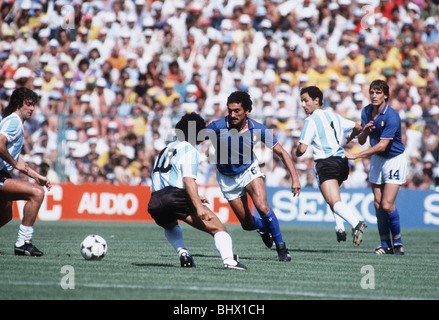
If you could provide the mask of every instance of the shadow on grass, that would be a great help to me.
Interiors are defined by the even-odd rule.
[[[180,268],[179,266],[171,264],[163,263],[164,264],[158,263],[132,263],[133,266],[142,267],[155,267],[176,268]]]
[[[305,253],[334,253],[353,254],[372,254],[374,253],[369,250],[359,250],[355,251],[351,250],[331,249],[316,249],[318,250],[310,249],[302,249],[298,248],[300,249],[289,249],[290,252]]]

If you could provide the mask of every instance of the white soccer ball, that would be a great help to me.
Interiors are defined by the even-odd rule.
[[[106,242],[101,236],[97,235],[88,235],[82,242],[80,246],[80,252],[84,259],[89,260],[100,260],[104,257],[107,252],[108,247]]]

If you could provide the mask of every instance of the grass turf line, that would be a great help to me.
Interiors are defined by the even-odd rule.
[[[292,263],[278,262],[276,251],[265,247],[256,232],[248,232],[235,225],[227,226],[233,240],[234,250],[240,257],[241,262],[248,267],[248,271],[224,270],[212,237],[182,223],[186,244],[194,257],[197,267],[193,269],[180,268],[178,257],[166,239],[161,228],[152,223],[78,222],[71,221],[53,222],[38,221],[35,226],[34,244],[46,254],[40,258],[13,256],[13,249],[19,222],[14,220],[0,230],[0,267],[3,271],[0,276],[0,299],[123,299],[174,300],[180,299],[215,300],[354,299],[439,299],[439,277],[437,271],[439,230],[402,230],[406,256],[377,256],[372,253],[379,242],[376,227],[367,227],[361,247],[353,248],[349,234],[347,243],[337,243],[333,227],[311,226],[280,226],[292,257]],[[88,234],[99,234],[105,238],[109,247],[108,255],[101,261],[86,261],[80,256],[79,245]],[[73,266],[75,290],[63,290],[60,282],[65,275],[61,270],[66,265]],[[375,289],[363,289],[361,285],[363,277],[371,275],[361,272],[364,266],[372,266],[374,273]]]

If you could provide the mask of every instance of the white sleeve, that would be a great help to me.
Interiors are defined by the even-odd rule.
[[[298,142],[306,145],[310,145],[313,141],[316,135],[316,129],[314,121],[311,121],[310,118],[306,118],[304,122],[300,137]]]

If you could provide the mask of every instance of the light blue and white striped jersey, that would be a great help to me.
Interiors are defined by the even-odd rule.
[[[24,130],[22,121],[16,113],[12,113],[12,114],[2,120],[0,124],[0,134],[6,136],[8,142],[7,145],[7,149],[10,154],[15,161],[18,161],[19,156],[20,156],[24,141]],[[10,172],[14,169],[6,162],[2,159],[0,159],[0,170],[6,170]]]
[[[199,157],[198,150],[189,143],[185,141],[175,141],[168,144],[167,147],[160,152],[154,164],[154,167],[152,175],[152,192],[160,190],[168,186],[184,189],[185,187],[183,178],[188,177],[197,178],[197,173]]]
[[[305,119],[299,140],[299,143],[312,146],[314,160],[325,159],[334,156],[344,157],[344,150],[341,144],[346,134],[355,127],[355,122],[347,119],[333,112],[320,109],[316,109],[310,116]]]

